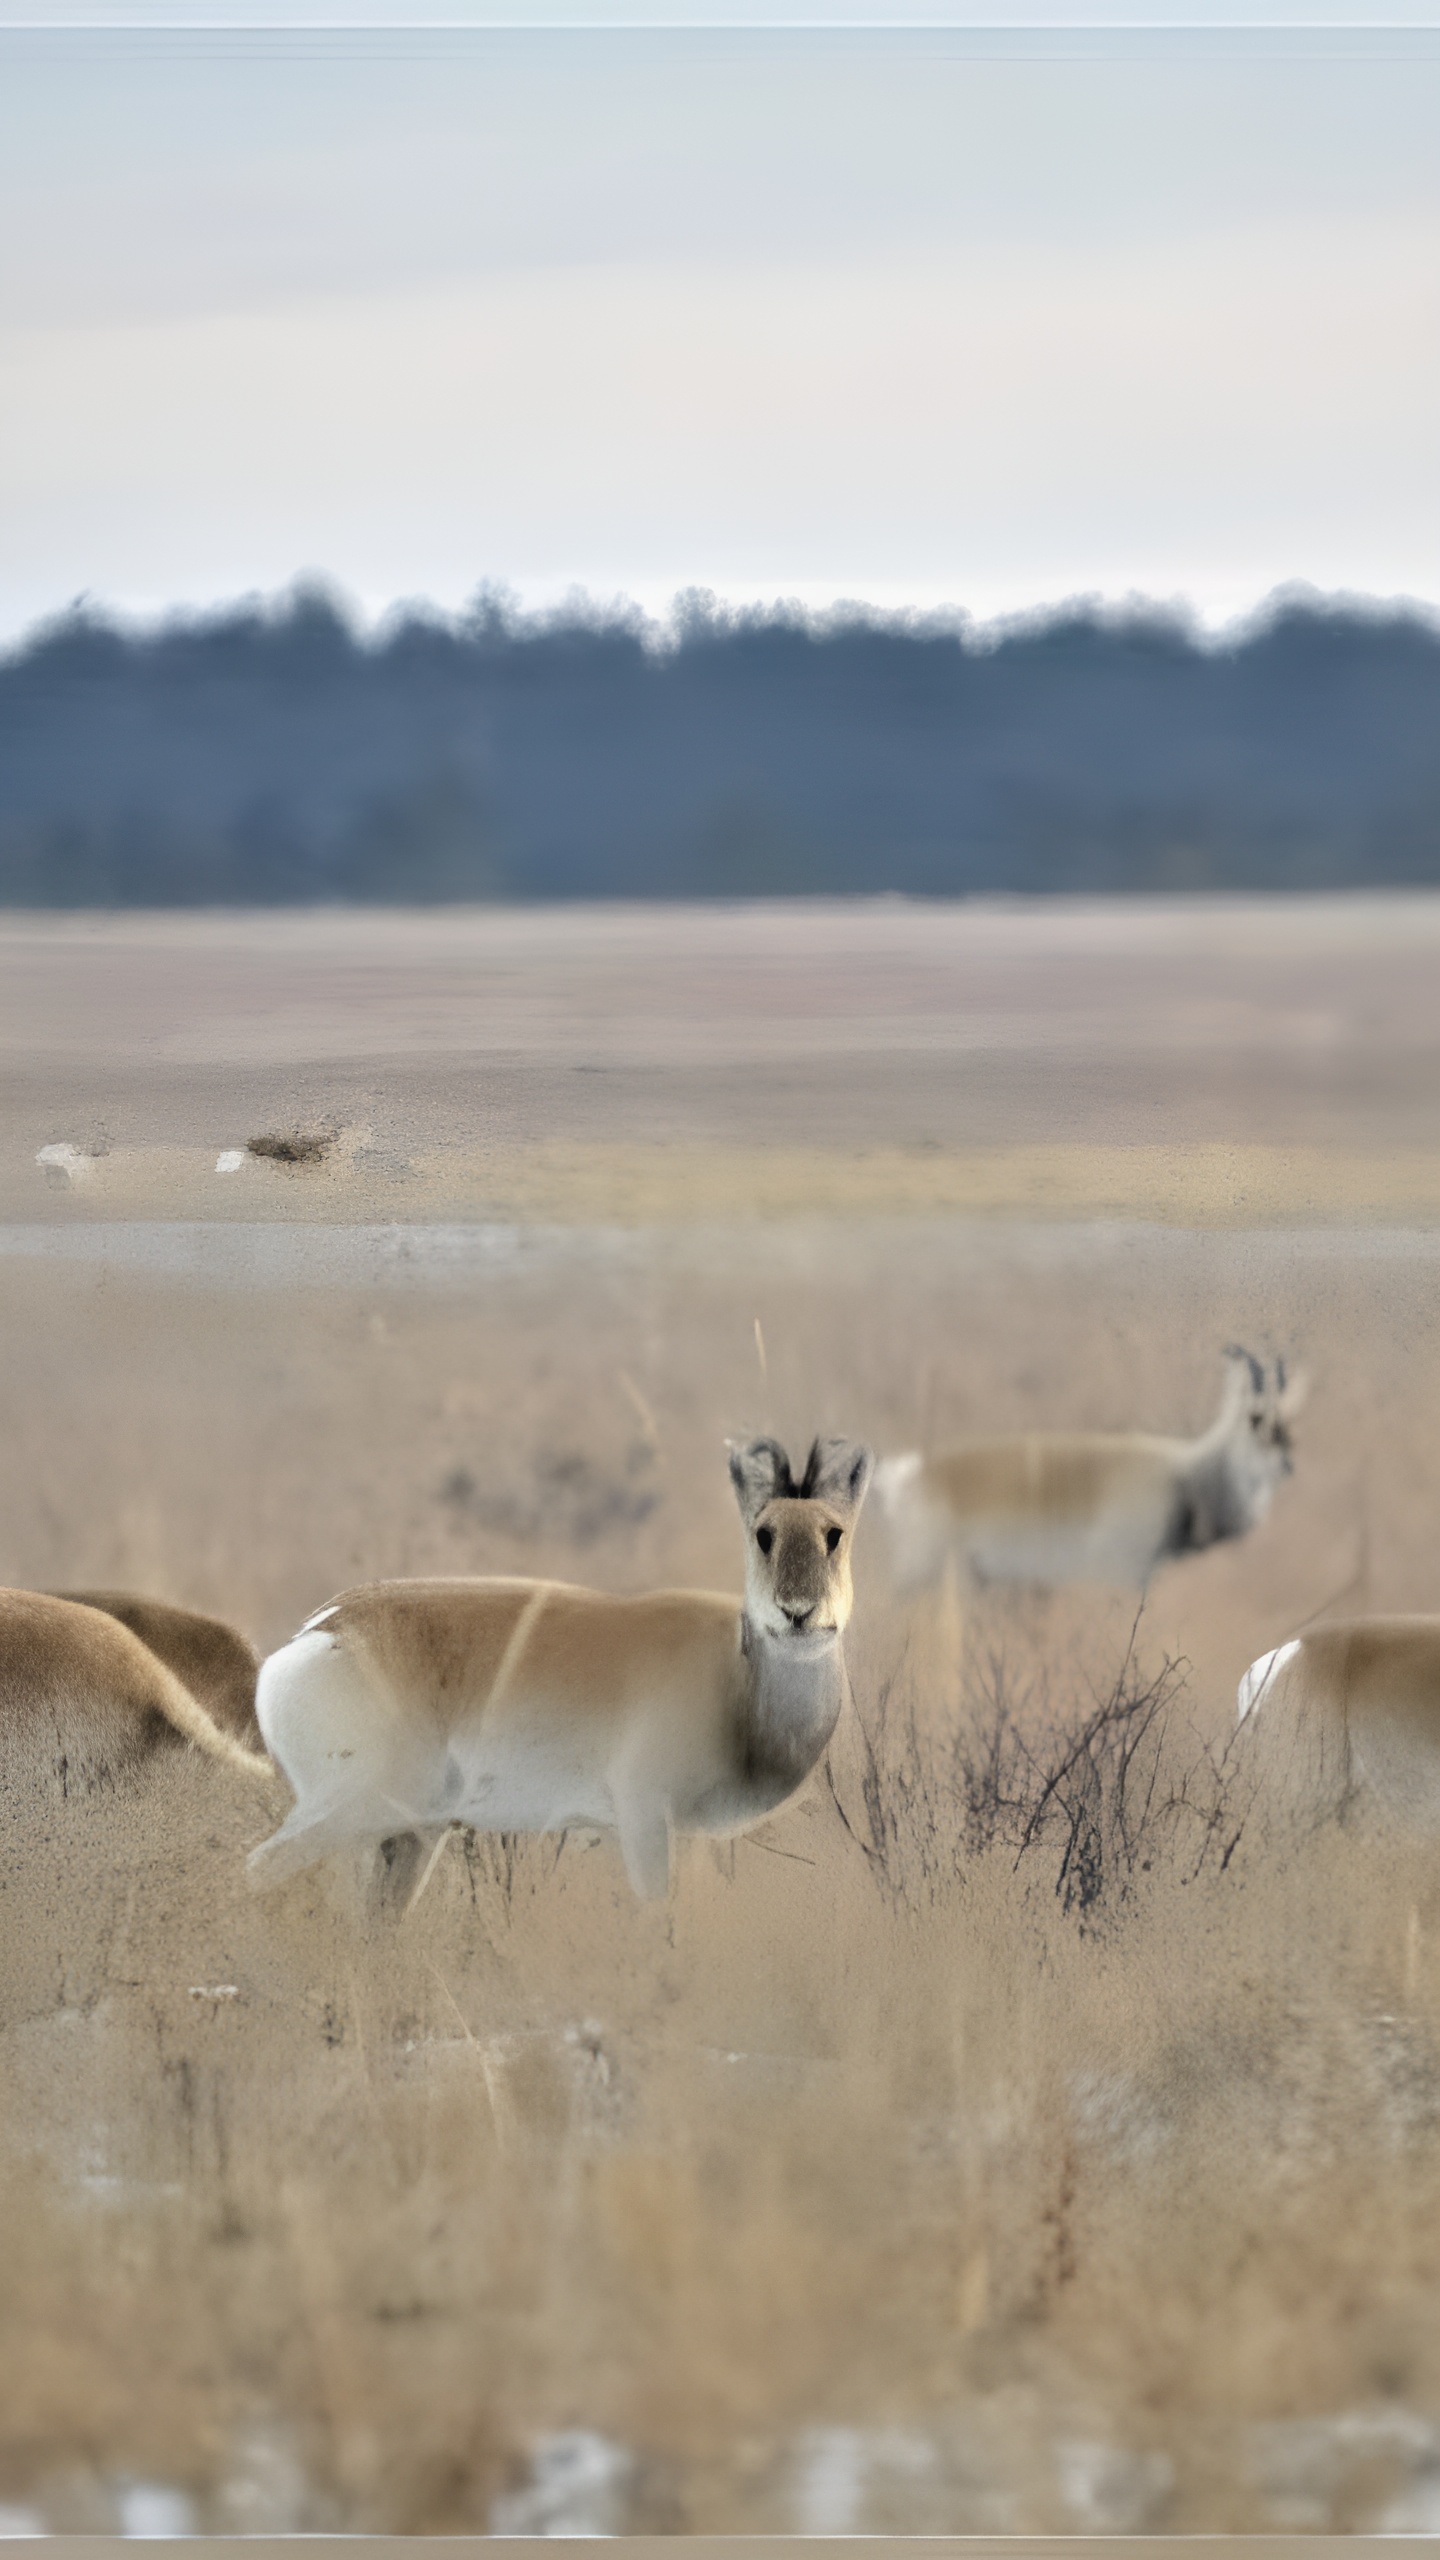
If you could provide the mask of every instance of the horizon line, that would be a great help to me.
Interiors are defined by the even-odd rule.
[[[631,632],[658,653],[683,645],[688,633],[708,625],[738,629],[766,624],[818,630],[865,627],[993,645],[1065,621],[1087,621],[1101,627],[1168,626],[1198,649],[1238,646],[1290,611],[1359,622],[1409,620],[1440,636],[1440,599],[1346,587],[1323,588],[1303,579],[1279,581],[1236,610],[1209,615],[1192,596],[1139,590],[1072,589],[1035,602],[985,611],[951,600],[876,601],[837,590],[825,600],[777,590],[769,595],[693,582],[672,588],[661,609],[630,592],[602,593],[578,583],[552,595],[526,595],[512,581],[481,579],[462,603],[450,607],[417,593],[369,607],[336,577],[302,570],[278,587],[245,589],[202,602],[129,607],[84,590],[0,638],[0,664],[13,663],[70,625],[107,630],[128,641],[142,642],[253,617],[278,624],[307,604],[321,606],[361,645],[381,645],[408,626],[422,623],[457,633],[487,614],[517,633],[581,627]]]

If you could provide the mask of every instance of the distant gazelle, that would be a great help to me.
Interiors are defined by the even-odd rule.
[[[928,1456],[913,1453],[880,1462],[876,1489],[888,1518],[898,1580],[910,1588],[937,1578],[953,1559],[977,1582],[1006,1581],[1046,1585],[1090,1581],[1143,1588],[1159,1563],[1247,1533],[1264,1517],[1279,1483],[1292,1467],[1290,1423],[1303,1395],[1303,1381],[1287,1378],[1283,1360],[1270,1373],[1251,1353],[1231,1348],[1220,1410],[1211,1428],[1193,1441],[1145,1434],[1039,1433],[970,1440]]]
[[[187,1608],[127,1592],[104,1589],[60,1592],[53,1596],[102,1612],[129,1628],[179,1679],[216,1725],[249,1748],[259,1749],[262,1740],[255,1712],[255,1691],[260,1659],[245,1638],[226,1622]]]
[[[56,1777],[67,1791],[99,1785],[144,1761],[155,1750],[181,1741],[237,1769],[273,1777],[270,1763],[222,1728],[170,1667],[116,1616],[76,1601],[28,1591],[0,1590],[0,1768],[7,1775]]]
[[[795,1794],[826,1751],[844,1697],[841,1636],[852,1609],[850,1544],[873,1464],[868,1449],[835,1438],[816,1441],[798,1483],[783,1448],[769,1438],[730,1448],[730,1470],[747,1536],[745,1598],[688,1589],[621,1598],[553,1582],[511,1579],[431,1580],[370,1585],[342,1594],[261,1667],[257,1704],[263,1735],[297,1795],[289,1818],[249,1861],[257,1883],[278,1882],[347,1843],[452,1825],[499,1831],[616,1830],[630,1885],[644,1898],[667,1892],[674,1832],[732,1836],[762,1821]]]
[[[1328,1778],[1331,1799],[1359,1780],[1401,1822],[1430,1833],[1440,1830],[1440,1617],[1418,1615],[1373,1618],[1320,1626],[1258,1658],[1241,1678],[1237,1702],[1240,1721],[1252,1715],[1287,1731],[1293,1756],[1301,1753]]]

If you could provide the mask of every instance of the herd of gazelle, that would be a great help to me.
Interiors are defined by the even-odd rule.
[[[624,1597],[533,1578],[388,1581],[342,1592],[264,1663],[223,1621],[121,1592],[0,1592],[0,1721],[6,1765],[88,1789],[177,1740],[253,1776],[283,1771],[295,1798],[287,1817],[249,1860],[255,1883],[276,1884],[349,1844],[444,1837],[455,1826],[502,1832],[615,1831],[631,1887],[644,1898],[667,1892],[676,1833],[731,1837],[761,1822],[796,1794],[824,1756],[844,1703],[843,1635],[852,1607],[851,1544],[873,1470],[890,1531],[896,1581],[909,1589],[957,1572],[974,1582],[1100,1582],[1144,1588],[1158,1564],[1245,1534],[1259,1523],[1292,1463],[1290,1428],[1303,1383],[1232,1349],[1218,1417],[1197,1439],[1090,1433],[1010,1435],[874,1462],[867,1448],[840,1438],[817,1439],[799,1478],[775,1439],[730,1445],[729,1468],[746,1542],[744,1596],[680,1588]],[[1398,1813],[1440,1822],[1440,1616],[1324,1625],[1260,1658],[1240,1683],[1241,1719],[1274,1698],[1340,1739],[1352,1770]]]

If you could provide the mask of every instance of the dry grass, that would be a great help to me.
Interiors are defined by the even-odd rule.
[[[245,1153],[254,1158],[289,1165],[321,1163],[335,1144],[334,1134],[296,1131],[288,1133],[261,1133],[246,1140]]]
[[[876,1008],[904,1013],[935,928],[886,919],[840,936],[825,1053],[787,1010],[811,922],[788,919],[779,963],[734,919],[662,969],[602,918],[542,1006],[522,1001],[544,920],[508,920],[493,977],[474,921],[440,1008],[456,1053],[484,1010],[483,1065],[395,1075],[446,953],[428,943],[372,1007],[377,931],[307,920],[288,959],[264,927],[75,929],[11,953],[25,1056],[4,1110],[8,1213],[55,1223],[56,1254],[0,1257],[0,1572],[32,1587],[130,1584],[229,1615],[268,1647],[341,1585],[376,1574],[531,1570],[617,1587],[726,1581],[740,1550],[720,1449],[727,1432],[853,1430],[889,1450],[982,1427],[1196,1425],[1213,1407],[1218,1344],[1264,1338],[1313,1372],[1295,1479],[1256,1538],[1159,1575],[1143,1613],[1107,1594],[895,1602],[877,1519],[861,1525],[848,1714],[824,1785],[726,1850],[688,1843],[668,1910],[637,1906],[608,1842],[452,1839],[408,1919],[404,1875],[348,1861],[256,1901],[242,1872],[279,1799],[179,1755],[144,1784],[82,1803],[0,1801],[0,2501],[72,2531],[168,2512],[206,2527],[1050,2530],[1332,2529],[1440,2521],[1440,1907],[1432,1854],[1384,1835],[1290,1736],[1234,1738],[1233,1689],[1244,1664],[1342,1591],[1350,1607],[1436,1607],[1433,1487],[1440,1337],[1430,1239],[1366,1229],[1359,1210],[1431,1199],[1413,1164],[1429,1133],[1394,1100],[1434,1026],[1426,944],[1410,970],[1398,1065],[1386,1006],[1352,1009],[1349,911],[1306,958],[1285,918],[1230,917],[1155,1119],[1159,1044],[1190,964],[1152,918],[1143,960],[1154,1053],[1051,1073],[1077,985],[1097,1024],[1127,1020],[1125,956],[1017,919],[946,923],[939,978],[902,1078]],[[1339,1162],[1325,1147],[1339,1083],[1327,1023],[1378,1022]],[[506,1167],[521,1211],[597,1221],[451,1251],[445,1220],[501,1211]],[[249,1129],[334,1130],[324,1163],[213,1170]],[[1014,1072],[955,1047],[987,1001]],[[1278,1234],[1236,1194],[1260,1175],[1305,1230]],[[47,1190],[35,1150],[65,1139],[87,1169]],[[746,1060],[705,1082],[725,1000]],[[650,1084],[619,1054],[639,982]],[[946,1213],[1020,1202],[1055,1212],[1044,1226]],[[66,1000],[74,1054],[31,1066]],[[1100,1174],[1130,1224],[1087,1226]],[[314,995],[329,933],[352,978]],[[180,1064],[150,1074],[152,1023]],[[412,1221],[368,1242],[346,1219]],[[284,1019],[254,1001],[278,968]]]
[[[386,1907],[358,1861],[259,1905],[245,1899],[240,1854],[266,1815],[177,1760],[144,1797],[71,1808],[30,1826],[8,1872],[3,2487],[59,2525],[150,2479],[183,2489],[198,2520],[442,2532],[479,2526],[513,2497],[643,2529],[797,2527],[849,2496],[851,2521],[984,2529],[1130,2522],[1192,2529],[1278,2524],[1283,2428],[1356,2414],[1285,2456],[1313,2510],[1374,2522],[1430,2459],[1440,2353],[1430,2305],[1440,2199],[1440,1902],[1420,1866],[1333,1826],[1299,1846],[1256,1843],[1198,1870],[1182,1825],[1064,1909],[1069,1815],[1044,1831],[1044,1789],[1088,1730],[1111,1799],[1131,1786],[1090,1715],[1016,1796],[980,1800],[997,1829],[961,1857],[948,1891],[877,1892],[872,1860],[821,1796],[734,1851],[687,1854],[667,1916],[630,1900],[608,1846],[482,1839],[451,1849],[408,1922]],[[925,1841],[944,1830],[945,1772],[932,1764]],[[957,1845],[976,1819],[964,1796],[949,1811]]]
[[[808,1145],[731,1146],[712,1138],[507,1142],[464,1136],[438,1148],[344,1150],[335,1132],[262,1133],[244,1141],[241,1165],[217,1176],[216,1149],[235,1135],[228,1113],[211,1144],[77,1145],[67,1168],[51,1166],[51,1187],[80,1206],[113,1218],[247,1219],[321,1216],[338,1221],[467,1215],[546,1225],[751,1224],[796,1218],[1028,1218],[1084,1221],[1126,1219],[1208,1229],[1401,1223],[1432,1228],[1440,1221],[1440,1169],[1433,1149],[1382,1145],[1362,1150],[1274,1144],[1199,1144],[1182,1149],[1147,1144],[860,1145],[835,1134]],[[7,1208],[33,1215],[38,1188],[33,1158],[0,1169]]]
[[[881,1683],[869,1715],[857,1711],[866,1835],[860,1843],[884,1889],[901,1899],[933,1901],[972,1871],[976,1861],[1000,1853],[1051,1878],[1061,1912],[1094,1922],[1121,1906],[1158,1864],[1186,1869],[1193,1879],[1213,1857],[1224,1872],[1239,1845],[1251,1792],[1245,1756],[1233,1742],[1218,1747],[1198,1728],[1188,1706],[1186,1663],[1167,1658],[1148,1668],[1138,1648],[1138,1620],[1118,1667],[1098,1684],[1041,1656],[1019,1669],[999,1646],[965,1668],[954,1695],[935,1701],[900,1669]]]

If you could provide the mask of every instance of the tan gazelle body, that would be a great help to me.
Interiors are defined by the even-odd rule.
[[[729,1465],[747,1537],[745,1597],[683,1589],[620,1597],[557,1583],[515,1579],[394,1582],[344,1592],[261,1667],[257,1701],[261,1731],[297,1796],[289,1818],[250,1858],[256,1882],[276,1882],[345,1844],[453,1824],[494,1831],[616,1830],[631,1886],[647,1898],[667,1891],[674,1832],[738,1833],[766,1818],[798,1790],[825,1751],[843,1704],[842,1633],[852,1607],[849,1543],[872,1469],[868,1450],[833,1438],[816,1443],[798,1484],[783,1449],[769,1439],[731,1448]]]
[[[928,1456],[912,1454],[882,1460],[876,1472],[876,1490],[889,1523],[897,1580],[912,1589],[937,1578],[954,1562],[976,1582],[1103,1583],[1143,1588],[1159,1563],[1244,1534],[1259,1523],[1292,1463],[1289,1424],[1303,1396],[1303,1381],[1286,1379],[1283,1361],[1270,1373],[1249,1353],[1231,1350],[1220,1412],[1209,1430],[1192,1440],[1144,1434],[1036,1433],[964,1441]]]
[[[1425,1833],[1440,1831],[1440,1615],[1394,1616],[1323,1624],[1258,1658],[1241,1679],[1237,1702],[1240,1722],[1252,1717],[1287,1734],[1286,1763],[1319,1773],[1331,1800],[1358,1782],[1401,1822]]]
[[[273,1777],[270,1763],[221,1726],[171,1667],[116,1615],[81,1602],[33,1592],[0,1589],[0,1758],[8,1774],[56,1777],[67,1790],[103,1784],[167,1745],[182,1741],[237,1769]]]
[[[122,1590],[87,1590],[57,1592],[51,1596],[105,1613],[127,1627],[176,1675],[217,1726],[251,1750],[263,1747],[254,1704],[260,1658],[245,1638],[224,1620],[174,1604]]]

